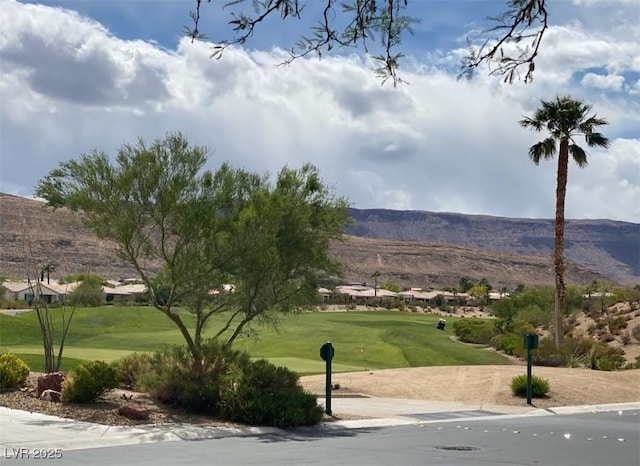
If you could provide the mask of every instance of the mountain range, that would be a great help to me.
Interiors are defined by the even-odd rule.
[[[353,224],[346,231],[345,240],[331,245],[332,254],[345,264],[344,280],[360,282],[371,281],[372,272],[380,271],[379,283],[391,281],[406,287],[438,287],[457,284],[461,277],[477,280],[486,278],[494,288],[553,284],[552,254],[554,229],[552,220],[536,219],[519,219],[432,212],[352,209]],[[117,258],[114,244],[96,237],[94,233],[80,224],[78,214],[65,209],[52,210],[40,201],[0,193],[0,276],[24,279],[29,256],[37,262],[55,264],[57,276],[82,272],[96,273],[111,279],[136,277],[135,271]],[[620,284],[640,284],[640,224],[605,220],[568,220],[566,230],[567,282],[585,286],[596,279],[606,278]]]

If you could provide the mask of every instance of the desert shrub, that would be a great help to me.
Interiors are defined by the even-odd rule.
[[[508,328],[510,333],[514,333],[523,337],[525,334],[536,333],[536,328],[530,323],[526,321],[520,320],[512,321]]]
[[[621,341],[623,344],[624,345],[628,345],[631,341],[632,338],[630,332],[625,330],[625,331],[621,333]]]
[[[524,321],[529,323],[535,327],[539,327],[548,325],[550,321],[552,316],[551,309],[546,309],[546,310],[535,304],[531,304],[524,307],[519,310],[516,316],[518,320]]]
[[[624,368],[624,369],[628,370],[633,369],[640,369],[640,355],[636,357],[635,362],[631,362],[626,364]]]
[[[5,352],[0,353],[0,392],[14,390],[18,388],[24,384],[29,374],[30,368],[22,359],[11,353]]]
[[[615,340],[615,336],[609,333],[603,333],[600,338],[603,342],[607,343],[611,342]]]
[[[539,347],[531,352],[532,363],[536,365],[558,367],[565,366],[567,358],[566,352],[561,348],[557,347],[551,338],[543,338],[539,340]]]
[[[62,402],[73,403],[86,403],[92,401],[105,391],[117,387],[116,373],[115,369],[104,361],[85,361],[73,369],[70,374],[70,377],[66,379],[63,385],[62,398]]]
[[[465,319],[456,321],[453,326],[455,335],[462,341],[471,343],[484,344],[490,344],[492,338],[497,334],[494,322],[489,320],[475,320]]]
[[[587,357],[587,367],[594,370],[610,371],[622,369],[625,364],[624,354],[622,350],[615,348],[603,343],[596,343],[591,348]]]
[[[491,345],[499,350],[503,350],[506,354],[513,355],[520,355],[524,353],[523,344],[523,336],[513,333],[505,333],[507,334],[495,335],[491,340]]]
[[[120,387],[131,389],[135,387],[138,379],[150,370],[151,360],[151,356],[146,353],[141,353],[135,352],[115,361],[111,364],[115,371],[116,375],[116,379]]]
[[[610,333],[614,335],[619,335],[623,329],[627,328],[628,324],[624,316],[620,316],[618,317],[611,317],[607,318],[607,324],[609,328]]]
[[[151,356],[150,369],[139,377],[136,383],[136,390],[146,391],[154,398],[165,403],[178,406],[192,412],[217,416],[221,414],[221,401],[225,391],[229,390],[241,377],[245,369],[249,364],[249,357],[246,353],[233,350],[213,340],[209,340],[202,345],[202,358],[201,362],[195,362],[188,348],[184,346],[175,346],[156,353]]]
[[[223,416],[228,420],[254,425],[265,425],[283,428],[316,424],[323,418],[323,408],[318,406],[316,396],[305,391],[299,383],[298,374],[284,367],[278,367],[265,360],[259,360],[253,362],[247,367],[243,376],[234,388],[225,393]]]
[[[533,375],[531,379],[532,391],[532,397],[540,398],[546,396],[550,388],[549,382],[545,379],[541,377]],[[526,397],[527,393],[527,376],[523,374],[512,378],[510,386],[513,396]]]

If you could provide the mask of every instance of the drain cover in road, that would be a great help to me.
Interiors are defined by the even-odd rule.
[[[407,414],[407,416],[417,418],[423,420],[434,420],[447,419],[466,418],[471,417],[492,416],[500,414],[498,413],[481,410],[473,410],[469,411],[459,411],[447,412],[425,413]]]

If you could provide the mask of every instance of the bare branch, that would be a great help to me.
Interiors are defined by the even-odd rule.
[[[483,63],[487,63],[490,67],[496,65],[488,74],[504,76],[504,82],[512,83],[515,77],[521,78],[518,69],[523,65],[528,68],[523,81],[527,83],[532,82],[535,69],[535,63],[543,37],[548,28],[548,13],[546,9],[546,0],[510,0],[508,10],[497,17],[487,18],[499,24],[483,32],[487,34],[499,32],[494,44],[490,46],[491,39],[487,39],[481,47],[477,48],[468,41],[469,47],[468,55],[463,59],[462,70],[459,77],[471,78],[478,67]],[[505,46],[515,44],[518,55],[514,56],[505,52]],[[527,39],[531,39],[531,44],[522,48],[517,45]]]

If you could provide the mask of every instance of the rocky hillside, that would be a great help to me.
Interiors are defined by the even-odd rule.
[[[553,253],[554,241],[554,221],[542,219],[519,219],[434,212],[351,209],[355,224],[347,231],[352,235],[379,239],[410,240],[433,244],[444,244],[506,252],[550,257]],[[567,259],[622,284],[640,284],[640,224],[607,220],[567,220],[565,231],[565,254]]]
[[[461,276],[475,279],[486,278],[495,288],[554,283],[551,256],[536,248],[523,250],[524,254],[506,252],[499,247],[499,242],[487,232],[483,233],[486,243],[483,248],[473,244],[456,245],[454,240],[483,243],[474,237],[480,226],[464,229],[452,221],[441,220],[436,228],[427,228],[428,222],[415,220],[412,228],[409,219],[425,217],[406,217],[398,220],[396,230],[388,217],[363,217],[364,212],[388,212],[384,211],[354,211],[357,223],[352,232],[364,235],[396,237],[401,239],[377,239],[349,236],[345,242],[333,244],[332,253],[346,264],[345,279],[355,281],[370,281],[371,272],[381,271],[380,282],[393,281],[406,286],[435,287],[456,284]],[[0,193],[0,275],[15,278],[25,278],[27,259],[31,254],[38,264],[51,263],[56,266],[55,277],[78,272],[97,273],[111,279],[135,277],[135,272],[118,260],[113,243],[99,239],[89,230],[81,226],[77,215],[64,209],[55,211],[37,201]],[[567,271],[567,282],[583,285],[607,275],[571,262]],[[534,234],[516,230],[514,225],[526,225],[527,220],[514,221],[511,233],[502,230],[501,237],[510,244],[517,244],[516,238]],[[615,276],[633,276],[621,261]],[[447,229],[451,231],[449,245],[438,235]],[[411,236],[427,235],[425,241],[408,241]],[[477,225],[477,219],[468,219],[469,224]],[[615,243],[615,236],[609,235],[610,241]],[[600,252],[603,257],[609,257],[607,252]],[[487,217],[487,230],[491,219]],[[510,219],[497,219],[504,223]],[[28,253],[27,243],[33,253]]]

